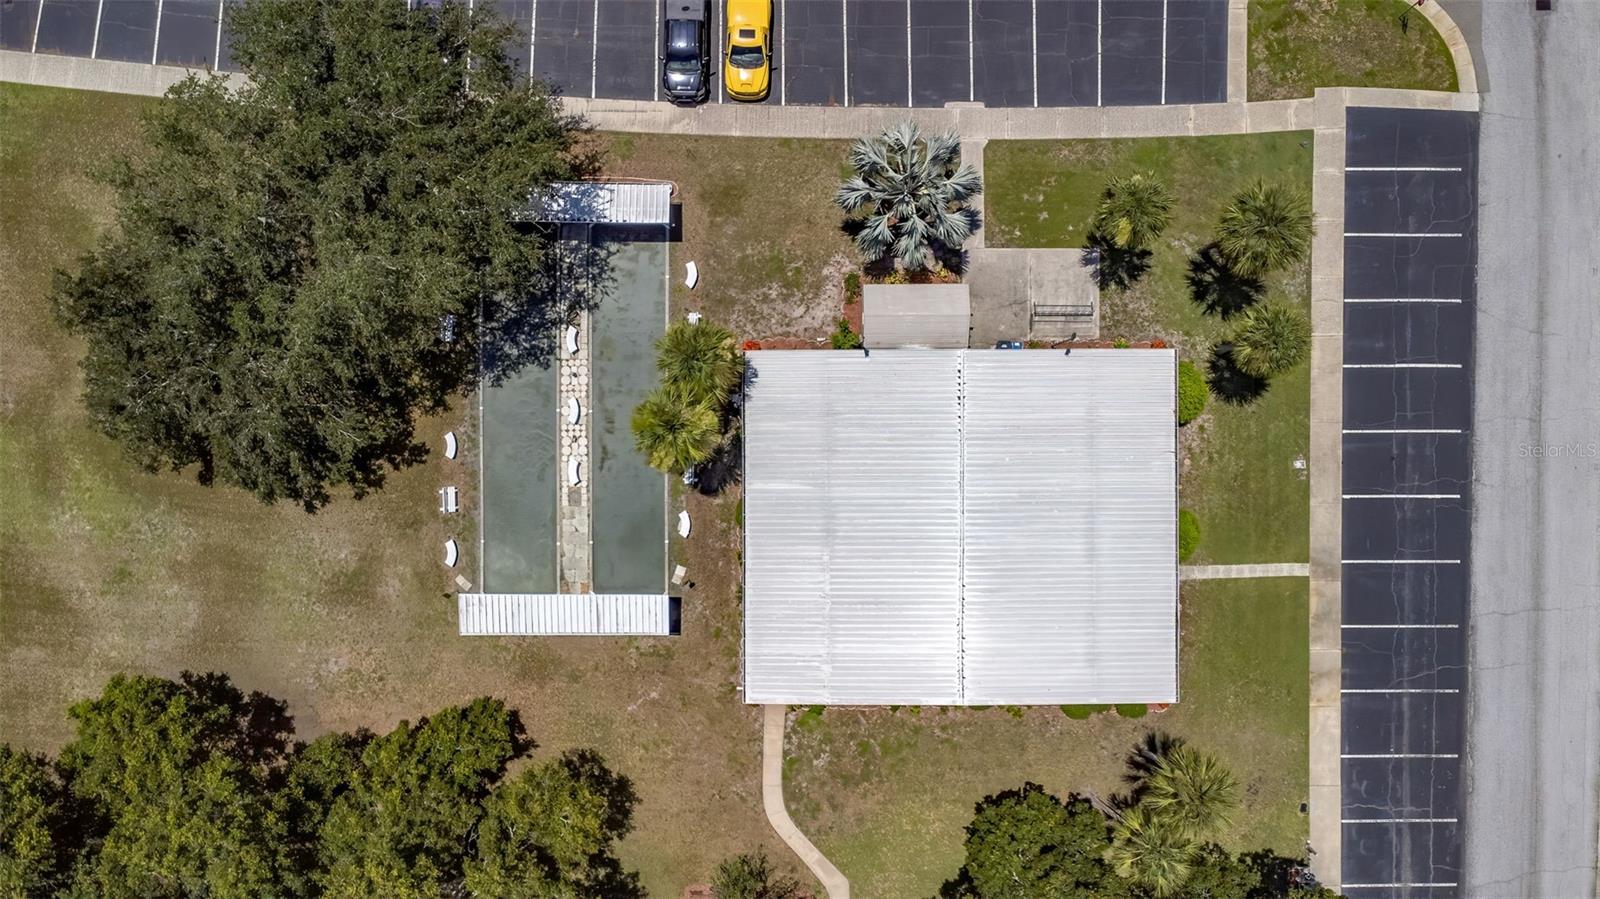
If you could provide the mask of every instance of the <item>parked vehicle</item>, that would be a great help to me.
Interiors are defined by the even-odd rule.
[[[710,79],[710,0],[663,0],[661,63],[663,91],[670,101],[680,104],[696,104],[708,99]]]
[[[727,0],[726,11],[727,27],[725,60],[723,78],[729,96],[737,100],[754,101],[765,99],[770,92],[772,0]]]

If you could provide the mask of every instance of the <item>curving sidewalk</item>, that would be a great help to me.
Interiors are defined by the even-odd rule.
[[[850,899],[849,882],[797,827],[787,812],[783,795],[783,738],[787,707],[783,705],[764,705],[763,710],[763,738],[762,781],[764,810],[772,827],[824,887],[829,899]]]

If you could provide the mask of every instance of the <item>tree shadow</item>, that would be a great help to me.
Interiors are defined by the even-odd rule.
[[[742,427],[736,421],[709,458],[694,469],[693,488],[702,495],[710,497],[718,496],[742,482],[742,464],[743,460]]]
[[[1144,248],[1133,249],[1120,247],[1114,241],[1097,231],[1091,231],[1085,239],[1086,246],[1082,255],[1082,265],[1092,269],[1098,287],[1102,290],[1113,288],[1124,290],[1136,283],[1150,269],[1152,252]]]
[[[502,295],[486,299],[481,310],[478,335],[460,335],[476,342],[479,375],[486,386],[500,386],[528,365],[547,368],[554,362],[564,327],[574,323],[582,312],[593,311],[616,287],[613,261],[619,249],[618,240],[637,236],[609,228],[596,235],[595,230],[583,225],[563,225],[545,229],[553,236],[526,293],[514,296]]]
[[[1187,280],[1193,301],[1208,314],[1218,315],[1225,320],[1243,311],[1260,300],[1265,291],[1261,280],[1236,273],[1226,261],[1214,242],[1200,249],[1189,261]]]
[[[257,691],[246,694],[233,685],[227,674],[216,672],[200,673],[185,671],[180,674],[180,682],[187,693],[204,704],[229,711],[229,719],[216,721],[204,738],[208,744],[244,763],[267,773],[279,772],[288,762],[293,744],[294,719],[288,712],[287,702]]]
[[[1239,369],[1232,356],[1232,345],[1225,343],[1219,343],[1213,347],[1208,364],[1207,381],[1211,394],[1232,405],[1247,405],[1256,401],[1267,391],[1269,384],[1267,380],[1247,373]]]
[[[1123,775],[1123,781],[1135,787],[1134,792],[1137,796],[1140,787],[1154,772],[1167,755],[1185,743],[1184,739],[1161,731],[1151,731],[1146,733],[1130,752],[1125,761],[1126,769]]]

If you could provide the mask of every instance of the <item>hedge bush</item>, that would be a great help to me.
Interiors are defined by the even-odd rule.
[[[1144,717],[1148,711],[1148,706],[1141,704],[1120,704],[1115,706],[1115,710],[1120,717],[1133,719]]]
[[[1180,562],[1188,560],[1196,550],[1201,537],[1201,531],[1197,516],[1192,512],[1186,509],[1180,509],[1178,516],[1178,553]]]
[[[1184,425],[1196,418],[1204,411],[1209,395],[1209,389],[1204,376],[1192,362],[1184,361],[1178,365],[1178,424]]]
[[[1107,705],[1062,705],[1060,710],[1069,718],[1075,720],[1084,720],[1095,714],[1111,710],[1111,706]]]

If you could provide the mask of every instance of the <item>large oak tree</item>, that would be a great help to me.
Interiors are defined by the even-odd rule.
[[[538,289],[545,242],[516,222],[539,186],[589,170],[580,127],[539,84],[522,81],[503,51],[511,32],[501,19],[454,4],[411,11],[395,0],[250,0],[228,14],[234,56],[249,78],[244,87],[195,76],[177,85],[144,116],[142,149],[104,174],[116,193],[116,219],[93,251],[57,280],[53,302],[62,323],[87,341],[85,400],[96,423],[148,470],[194,468],[202,481],[242,486],[265,501],[291,500],[315,510],[342,484],[358,496],[381,485],[387,472],[422,459],[413,421],[475,382],[481,349],[503,369],[542,358],[565,311]]]

